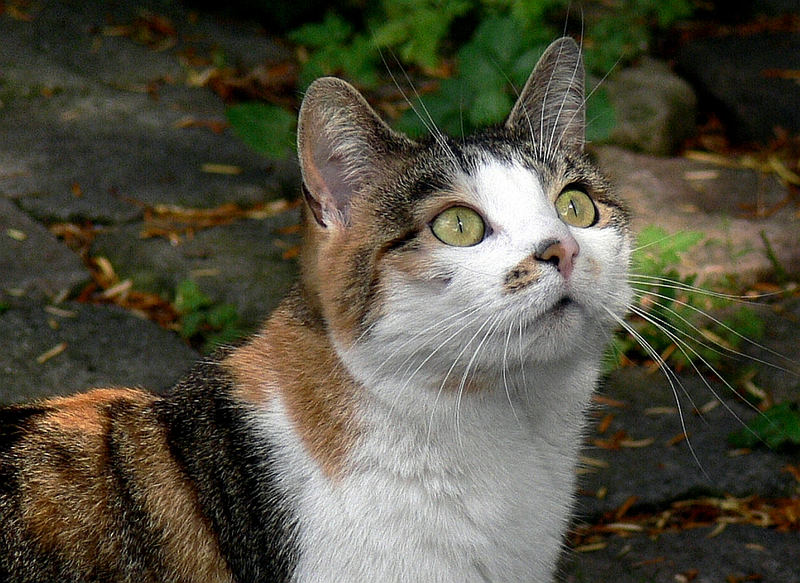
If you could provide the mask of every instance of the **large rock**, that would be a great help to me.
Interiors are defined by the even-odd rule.
[[[194,51],[210,56],[212,44],[232,63],[278,58],[278,45],[251,29],[238,40],[205,17],[190,22],[187,11],[172,3],[150,3],[153,10],[168,10],[178,31],[174,47],[161,51],[126,38],[102,34],[109,22],[128,26],[139,17],[140,8],[131,3],[82,3],[48,3],[35,13],[30,24],[0,17],[0,135],[0,196],[15,199],[24,210],[45,221],[86,220],[105,223],[132,220],[142,215],[139,203],[210,207],[226,202],[253,204],[295,191],[298,172],[294,160],[270,161],[248,149],[226,129],[217,133],[202,124],[225,124],[225,105],[205,87],[190,87],[181,54]],[[222,174],[203,171],[207,163],[238,168],[239,174]]]
[[[0,314],[0,337],[14,341],[5,342],[0,360],[0,404],[73,393],[92,387],[107,386],[128,386],[162,390],[174,383],[199,356],[176,335],[121,309],[111,306],[96,306],[71,303],[60,304],[55,310],[25,298],[6,299],[9,307]]]
[[[786,583],[798,581],[796,560],[797,534],[793,532],[781,532],[746,524],[732,524],[720,533],[713,534],[713,527],[699,527],[677,531],[668,530],[660,534],[640,533],[624,533],[620,536],[609,537],[605,547],[596,550],[565,555],[561,570],[562,575],[557,580],[564,583],[672,583],[685,581],[695,583],[721,583],[727,581],[756,581]]]
[[[74,289],[79,285],[89,280],[89,275],[78,256],[61,243],[41,224],[32,220],[15,206],[11,201],[0,198],[0,296],[3,291],[17,295],[26,295],[30,297],[49,298],[63,294]]]
[[[707,495],[716,496],[730,495],[741,497],[757,494],[769,497],[789,496],[795,492],[798,483],[783,468],[795,459],[793,452],[775,452],[761,447],[746,455],[730,455],[734,448],[727,440],[729,435],[743,429],[745,423],[761,413],[755,407],[743,404],[733,397],[732,388],[720,382],[700,364],[701,371],[675,375],[661,371],[650,372],[637,368],[619,370],[611,375],[599,393],[619,404],[598,410],[597,419],[611,413],[613,419],[603,433],[592,432],[584,454],[595,462],[581,478],[581,489],[586,494],[578,498],[578,516],[587,519],[617,509],[631,496],[636,496],[639,505],[652,508],[666,501]],[[617,447],[612,436],[622,431],[626,436],[624,445]],[[800,391],[795,389],[793,399],[800,398]],[[688,435],[686,440],[679,437],[685,430]],[[598,448],[598,443],[610,445]]]
[[[766,237],[783,269],[791,273],[800,273],[800,217],[791,205],[784,204],[789,192],[774,174],[766,174],[745,168],[732,168],[713,163],[682,158],[656,158],[609,146],[594,148],[599,165],[611,176],[618,191],[631,206],[635,231],[652,224],[662,227],[669,233],[692,230],[704,233],[707,238],[686,256],[680,268],[684,274],[699,274],[700,281],[734,276],[742,284],[749,284],[774,272],[774,266],[763,241],[762,232]]]
[[[609,140],[615,144],[655,155],[669,155],[674,153],[685,140],[693,135],[696,129],[696,97],[690,85],[672,72],[665,63],[645,57],[638,65],[623,70],[607,83],[607,90],[616,118],[616,124]]]

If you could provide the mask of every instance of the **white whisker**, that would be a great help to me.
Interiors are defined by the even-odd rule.
[[[687,302],[661,294],[653,292],[644,292],[649,295],[675,303],[703,316],[733,335],[747,343],[789,363],[793,363],[792,360],[769,348],[747,337],[712,315],[697,307]],[[798,376],[798,373],[773,363],[752,357],[747,357],[770,367]],[[724,349],[738,356],[746,356],[746,355],[730,348],[720,345]],[[668,309],[667,307],[656,303],[663,309]],[[638,293],[637,289],[634,293]]]
[[[456,434],[460,443],[460,407],[463,395],[471,369],[481,350],[487,339],[492,333],[500,320],[500,316],[496,316],[492,319],[487,319],[487,322],[491,321],[489,327],[481,340],[475,349],[472,356],[466,366],[459,385],[456,400],[455,418]]]
[[[686,439],[687,446],[691,454],[697,465],[706,477],[709,477],[698,457],[691,442],[686,424],[680,399],[676,388],[676,384],[681,387],[682,392],[688,397],[691,403],[691,398],[674,372],[668,367],[663,359],[658,353],[630,324],[610,310],[604,307],[605,311],[634,338],[659,366],[670,386],[674,397],[680,421],[681,427]]]

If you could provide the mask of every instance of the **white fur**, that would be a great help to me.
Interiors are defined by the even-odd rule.
[[[612,228],[573,229],[559,220],[537,177],[523,168],[495,163],[482,168],[475,180],[464,178],[464,202],[481,211],[493,232],[482,244],[464,249],[441,245],[426,260],[431,274],[457,264],[451,285],[397,273],[390,276],[383,316],[360,342],[338,351],[351,373],[366,387],[359,413],[363,432],[342,477],[330,481],[310,458],[284,415],[279,400],[264,423],[279,432],[285,467],[290,468],[284,486],[296,502],[300,528],[300,557],[296,582],[480,582],[489,581],[543,583],[551,580],[569,516],[584,415],[597,378],[603,346],[613,326],[604,306],[621,316],[630,294],[624,282],[628,250],[624,235]],[[555,268],[545,265],[539,282],[512,295],[503,290],[503,276],[548,238],[574,236],[581,248],[572,278],[566,283]],[[568,292],[577,303],[558,314],[544,312]],[[473,377],[483,388],[477,392],[465,390]]]

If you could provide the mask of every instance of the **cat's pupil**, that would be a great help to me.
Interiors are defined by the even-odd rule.
[[[573,213],[577,218],[577,216],[578,212],[575,204],[574,199],[571,199],[569,203],[569,208]]]

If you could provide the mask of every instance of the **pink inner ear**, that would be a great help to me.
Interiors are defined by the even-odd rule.
[[[352,178],[348,182],[348,170],[346,162],[341,154],[336,153],[324,131],[320,131],[312,137],[313,142],[305,146],[311,151],[302,153],[305,159],[304,176],[309,194],[313,200],[310,204],[318,222],[324,226],[329,226],[333,221],[346,219],[348,214],[349,200],[355,189]]]

